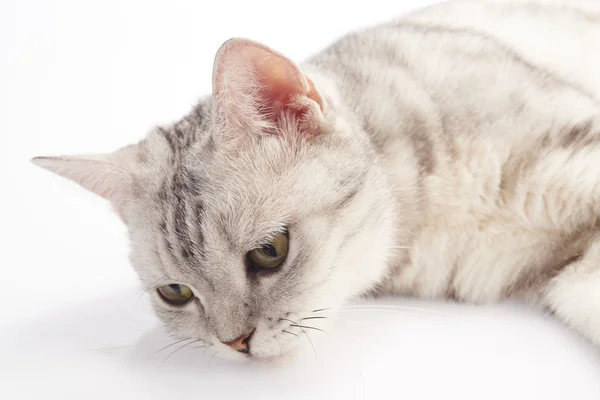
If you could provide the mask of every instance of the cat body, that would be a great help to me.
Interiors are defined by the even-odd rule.
[[[557,51],[531,56],[532,51],[512,39],[527,29],[519,23],[527,23],[532,32],[557,31],[558,21],[568,20],[577,26],[568,42],[588,41],[599,47],[598,20],[578,20],[582,16],[570,8],[559,7],[517,6],[500,13],[507,5],[503,4],[447,4],[404,19],[398,23],[361,33],[356,42],[382,37],[378,45],[381,69],[376,71],[377,63],[366,68],[372,76],[348,90],[343,96],[361,99],[352,112],[360,116],[396,192],[399,214],[409,214],[401,224],[412,228],[412,233],[398,242],[402,259],[412,260],[397,270],[393,278],[400,291],[428,297],[442,297],[449,292],[461,299],[478,302],[496,301],[505,297],[525,278],[557,259],[558,254],[549,254],[559,247],[570,256],[580,255],[581,249],[568,247],[583,239],[581,232],[595,227],[598,168],[598,145],[600,80],[593,75],[600,65],[600,57],[593,50],[574,56]],[[356,61],[357,57],[346,57],[348,66],[341,76],[361,73]],[[342,53],[354,38],[350,37],[338,45]],[[539,46],[556,46],[541,35]],[[507,31],[505,35],[498,33],[498,24]],[[393,45],[393,58],[386,58]],[[500,266],[496,274],[489,266]],[[408,203],[412,208],[407,212],[402,212]],[[461,22],[458,15],[470,20]]]
[[[176,307],[151,294],[157,313],[176,336],[194,338],[222,347],[231,356],[277,357],[296,348],[296,334],[315,335],[302,328],[302,321],[328,309],[331,313],[350,297],[366,294],[391,294],[484,303],[520,298],[550,310],[581,334],[600,346],[600,201],[600,51],[600,7],[589,0],[570,2],[526,1],[453,1],[412,13],[399,20],[348,35],[299,66],[263,45],[240,39],[226,42],[216,55],[212,93],[179,122],[153,130],[143,141],[108,155],[38,158],[35,162],[109,199],[128,227],[132,244],[131,260],[144,284],[153,289],[176,283],[192,289],[190,301]],[[249,268],[246,254],[284,232],[289,238],[289,250],[276,272]]]

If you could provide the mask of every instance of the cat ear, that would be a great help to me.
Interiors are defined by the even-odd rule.
[[[110,201],[115,205],[117,205],[129,196],[133,181],[132,175],[117,164],[114,154],[109,154],[105,155],[92,155],[72,156],[50,157],[35,157],[31,161],[35,164],[50,171],[75,182],[81,186]]]
[[[317,134],[318,119],[322,118],[323,101],[310,78],[303,73],[295,63],[274,50],[258,43],[243,39],[231,39],[223,44],[217,53],[213,71],[213,113],[218,123],[225,124],[226,130],[238,130],[242,132],[261,130],[277,124],[282,112],[301,121],[310,134]]]

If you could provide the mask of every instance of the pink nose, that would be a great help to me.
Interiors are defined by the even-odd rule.
[[[248,354],[249,352],[249,342],[251,338],[254,331],[253,331],[248,334],[244,334],[233,340],[228,342],[222,341],[222,343],[230,347],[235,350],[239,351],[239,352]]]

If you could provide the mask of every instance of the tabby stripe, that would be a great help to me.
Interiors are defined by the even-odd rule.
[[[600,101],[591,93],[574,83],[566,80],[546,69],[536,65],[525,59],[518,53],[497,39],[483,32],[477,31],[472,29],[448,27],[432,24],[423,24],[415,22],[404,21],[395,23],[391,26],[402,29],[417,31],[424,33],[430,33],[462,35],[479,38],[490,42],[503,52],[509,58],[525,67],[531,71],[536,71],[543,74],[554,81],[572,89],[591,100],[596,105],[600,107]]]

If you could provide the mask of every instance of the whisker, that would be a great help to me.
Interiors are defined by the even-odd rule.
[[[347,322],[355,324],[365,328],[369,328],[369,326],[368,326],[357,321],[356,321],[349,319],[338,317],[330,317],[330,319],[334,320],[338,320],[343,322]]]
[[[293,335],[297,337],[299,337],[297,334],[290,332],[286,330],[282,330],[283,333],[285,333]]]
[[[349,339],[356,343],[359,343],[364,341],[346,331],[341,331],[343,332],[337,332],[338,334],[341,333]],[[325,333],[325,337],[329,340],[330,343],[341,348],[345,349],[345,347],[344,347],[337,342],[333,340],[334,338],[332,334],[326,331],[322,332]]]
[[[299,327],[306,336],[310,343],[312,348],[315,355],[315,358],[318,359],[317,353],[313,343],[305,329],[301,326],[296,324],[297,323],[293,321],[285,318],[280,318],[280,321],[283,321],[282,320],[290,322],[291,323],[290,327],[291,326]]]
[[[185,338],[175,341],[175,342],[168,345],[156,351],[154,354],[156,354],[160,352],[177,344],[187,340],[191,340],[191,338]]]
[[[358,363],[356,365],[359,375],[361,379],[362,385],[362,398],[365,399],[365,384],[362,372]]]
[[[289,326],[296,327],[306,329],[316,330],[321,332],[326,333],[326,331],[322,330],[322,329],[310,326],[300,325],[296,324],[292,324]]]
[[[460,315],[441,311],[415,307],[387,305],[357,304],[353,305],[343,306],[334,311],[343,312],[348,312],[353,311],[357,312],[366,311],[397,313],[404,315],[413,316],[422,315],[422,313],[427,313],[444,316],[455,318],[462,318]],[[328,318],[332,320],[337,320],[352,323],[366,328],[370,328],[368,326],[357,321],[356,321],[335,316],[336,317],[326,316],[328,317],[313,316],[303,318],[300,320],[315,319],[324,319]],[[313,311],[313,313],[334,309],[328,308],[324,308]],[[382,309],[377,309],[379,307]]]
[[[414,311],[424,313],[428,313],[440,315],[448,316],[456,318],[462,318],[460,315],[436,310],[414,307],[405,306],[385,305],[372,305],[366,304],[364,305],[352,305],[341,307],[338,311]]]
[[[187,343],[180,347],[175,350],[171,353],[162,361],[157,369],[157,373],[158,372],[165,362],[172,356],[180,350],[187,346],[197,342],[201,341],[201,339],[200,339]]]
[[[303,325],[299,325],[294,322],[290,320],[286,320],[293,323],[289,326],[299,327],[308,337],[308,335],[303,328],[317,330],[321,332],[325,333],[326,337],[333,343],[339,346],[339,343],[332,341],[333,337],[331,333],[324,330],[316,327]],[[303,319],[313,319],[328,318],[334,320],[338,320],[353,323],[361,326],[365,328],[369,328],[368,326],[352,320],[336,317],[319,317],[315,318],[309,317]],[[342,333],[350,339],[355,342],[361,342],[362,340],[345,330],[341,332],[335,332],[338,333]],[[318,311],[325,310],[331,310],[331,308],[325,308]]]
[[[442,311],[418,307],[406,306],[397,305],[381,304],[353,304],[349,305],[340,307],[340,309],[361,308],[361,307],[368,308],[377,308],[375,307],[389,308],[409,310],[416,311],[421,311],[437,313]],[[458,316],[459,315],[453,314],[448,315]]]
[[[389,313],[396,314],[404,316],[416,316],[427,315],[423,313],[414,312],[399,310],[395,310],[391,309],[387,310],[367,309],[350,309],[348,310],[340,310],[340,312],[347,312],[345,313],[354,312],[367,312],[372,313],[370,312],[377,313],[375,312],[382,313]]]
[[[289,314],[291,314],[295,315],[298,319],[299,322],[301,319],[302,319],[299,314],[298,314],[294,312],[290,312]]]
[[[361,326],[365,328],[369,328],[368,326],[352,320],[336,317],[329,317],[330,319],[335,320],[339,320],[343,322],[348,322],[356,324]],[[359,341],[360,339],[345,330],[337,333],[342,333],[347,336],[351,338],[355,341]],[[329,336],[331,336],[331,333],[319,328],[311,326],[302,326],[308,329],[311,329],[318,330],[324,333]]]
[[[209,362],[209,368],[212,368],[212,364],[211,366],[212,360],[214,357],[218,352],[219,351],[215,349],[215,353],[212,353],[214,354],[210,357]]]
[[[316,359],[318,360],[317,351],[316,353],[316,348],[315,348],[313,343],[308,334],[305,330],[301,328],[303,333],[304,333],[306,337],[309,341],[310,344],[312,348]]]
[[[211,344],[210,345],[206,347],[203,353],[203,356],[201,357],[205,357],[206,355],[206,353],[208,350],[209,349],[215,345]]]

